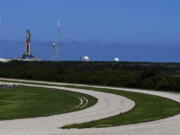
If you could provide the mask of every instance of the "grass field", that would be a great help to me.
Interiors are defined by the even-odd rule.
[[[165,98],[157,96],[150,95],[139,93],[130,92],[113,90],[109,89],[92,88],[88,87],[81,87],[77,86],[63,85],[63,87],[70,87],[75,88],[86,89],[96,91],[111,93],[123,96],[128,98],[136,102],[136,106],[131,110],[128,112],[111,117],[95,121],[93,121],[85,123],[80,123],[69,125],[67,125],[61,128],[87,128],[94,127],[98,128],[102,127],[117,126],[122,125],[139,123],[143,122],[147,122],[161,119],[169,117],[180,113],[180,103],[178,103],[172,100]],[[39,85],[42,83],[31,83],[25,82],[23,83],[32,84],[39,84]],[[12,82],[18,82],[16,81],[11,81]],[[62,86],[60,85],[55,85],[58,86]],[[7,82],[11,82],[9,81],[7,81]],[[45,85],[45,84],[41,84],[43,85]],[[52,84],[47,84],[50,85]]]
[[[61,90],[49,89],[45,88],[29,87],[18,87],[14,88],[0,89],[0,120],[14,119],[21,118],[28,118],[35,117],[46,116],[65,113],[79,110],[87,108],[93,105],[97,102],[97,99],[93,97],[83,94],[72,92]],[[81,108],[85,102],[80,106],[76,108],[74,108],[80,104],[80,98],[84,99],[82,97],[86,98],[89,101],[87,105]]]
[[[98,128],[103,127],[107,127],[123,125],[139,123],[144,122],[152,121],[161,119],[169,117],[177,114],[180,113],[180,103],[175,102],[175,101],[157,96],[150,95],[139,93],[130,92],[113,90],[103,89],[98,88],[82,87],[70,86],[66,86],[68,87],[88,89],[91,90],[104,92],[111,93],[119,95],[124,96],[135,101],[136,105],[133,109],[128,112],[111,117],[95,121],[93,121],[85,123],[81,123],[77,124],[67,125],[61,128],[89,128],[94,127]]]

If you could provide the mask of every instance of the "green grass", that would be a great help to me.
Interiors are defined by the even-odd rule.
[[[28,118],[53,115],[65,113],[87,108],[94,105],[97,101],[97,99],[93,97],[83,94],[61,90],[49,89],[45,88],[29,87],[18,87],[14,88],[0,89],[0,120],[5,120],[23,118]],[[78,97],[83,97],[87,98],[89,102],[88,103],[84,108],[73,108],[76,106],[80,103],[80,101]]]
[[[177,114],[180,113],[180,103],[175,102],[175,101],[157,96],[150,95],[139,93],[122,91],[114,90],[102,89],[98,88],[82,87],[71,86],[67,86],[67,87],[80,88],[92,90],[97,91],[111,93],[118,95],[124,96],[136,102],[136,106],[131,110],[128,112],[107,118],[99,120],[83,123],[68,125],[67,125],[61,128],[89,128],[94,127],[98,128],[103,127],[117,126],[145,122],[157,120],[169,117]]]
[[[136,106],[131,110],[129,112],[111,117],[95,121],[93,121],[85,123],[80,123],[69,125],[67,125],[61,128],[89,128],[94,127],[98,128],[102,127],[117,126],[131,124],[146,122],[157,120],[173,116],[180,113],[180,104],[175,101],[165,98],[157,96],[150,95],[139,93],[132,92],[120,91],[108,89],[92,88],[88,87],[84,87],[65,85],[52,85],[55,86],[71,87],[74,88],[87,89],[97,91],[111,93],[123,96],[128,98],[136,102]],[[32,84],[40,84],[42,83],[31,83],[25,82],[23,83]],[[11,82],[15,82],[17,81],[13,81]],[[41,84],[43,85],[45,85],[45,84]],[[5,81],[8,82],[10,81]]]

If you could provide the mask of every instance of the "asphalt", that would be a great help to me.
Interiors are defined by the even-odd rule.
[[[78,92],[90,95],[97,98],[98,102],[94,106],[84,110],[65,114],[46,117],[23,119],[12,120],[0,121],[0,135],[46,135],[53,134],[51,135],[62,134],[69,134],[67,130],[60,129],[60,126],[61,127],[68,124],[78,123],[91,121],[109,117],[112,116],[128,111],[134,107],[135,103],[131,100],[121,96],[101,92],[97,92],[88,90],[77,89],[73,88],[68,88],[56,86],[50,86],[38,85],[19,83],[9,83],[11,84],[27,86],[39,87],[56,89],[59,90],[64,90]]]

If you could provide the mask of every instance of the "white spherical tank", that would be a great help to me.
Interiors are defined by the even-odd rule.
[[[52,47],[56,47],[56,43],[54,43],[56,42],[52,43]]]
[[[90,61],[90,58],[88,56],[84,56],[80,59],[83,61]]]
[[[114,60],[115,62],[119,62],[121,60],[117,57],[115,57]]]

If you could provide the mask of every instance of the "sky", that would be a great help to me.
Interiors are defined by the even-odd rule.
[[[31,29],[32,35],[33,40],[40,41],[51,41],[56,39],[56,24],[58,19],[60,19],[61,25],[61,33],[62,39],[69,39],[79,41],[84,41],[97,40],[109,42],[120,42],[130,44],[139,44],[157,46],[155,45],[176,46],[180,45],[180,7],[179,9],[180,1],[178,0],[0,0],[0,15],[3,21],[3,40],[14,40],[23,41],[25,37],[25,33],[26,29]]]

